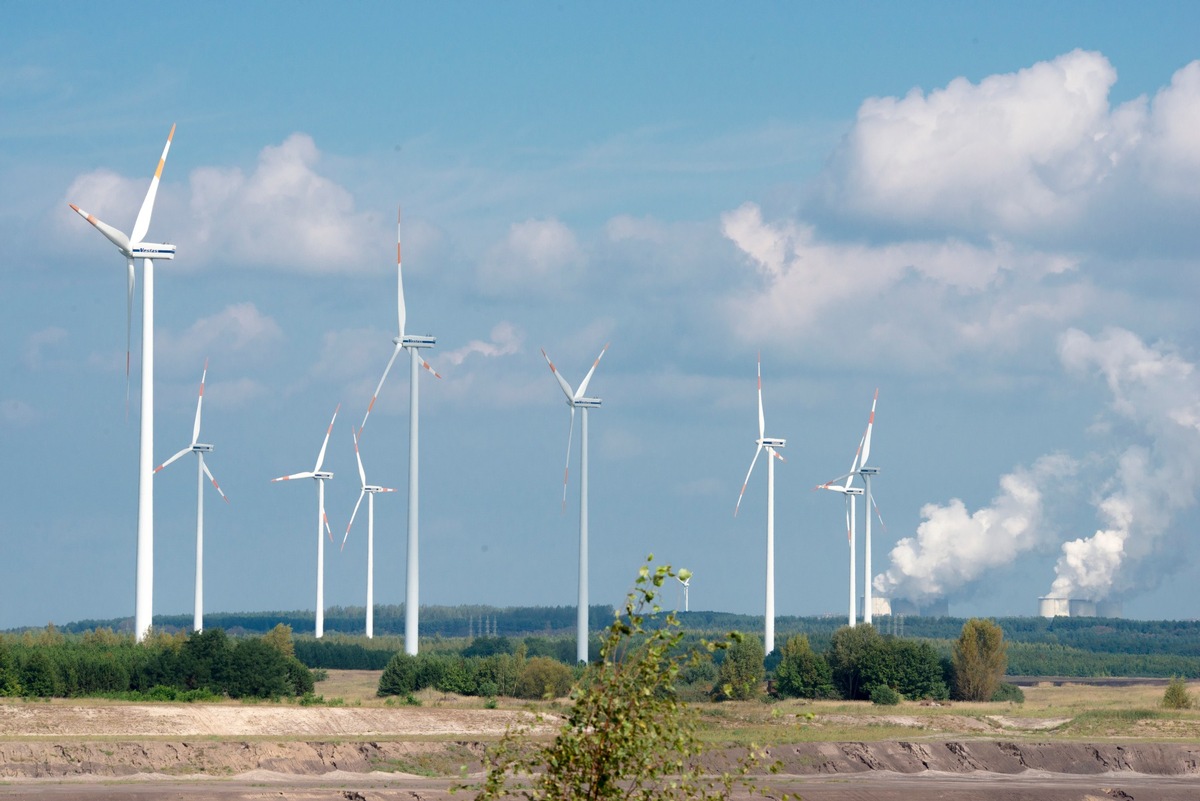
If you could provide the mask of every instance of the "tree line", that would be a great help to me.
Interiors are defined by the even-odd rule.
[[[80,636],[67,636],[51,627],[35,634],[0,636],[0,695],[34,697],[110,696],[134,699],[193,700],[222,697],[239,698],[272,698],[310,694],[314,687],[312,672],[293,655],[290,630],[282,626],[262,637],[230,638],[221,628],[188,635],[153,633],[142,643],[136,643],[133,637],[98,628]]]

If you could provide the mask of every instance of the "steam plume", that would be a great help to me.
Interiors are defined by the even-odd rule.
[[[1066,368],[1078,372],[1095,370],[1105,379],[1112,394],[1112,410],[1132,426],[1140,440],[1121,453],[1115,473],[1103,488],[1096,507],[1105,526],[1090,536],[1063,543],[1050,596],[1102,600],[1152,588],[1180,561],[1164,557],[1176,552],[1171,543],[1181,534],[1170,527],[1176,513],[1193,505],[1200,476],[1200,379],[1194,366],[1163,345],[1147,346],[1134,333],[1121,329],[1105,330],[1098,339],[1072,328],[1060,340],[1060,357]]]

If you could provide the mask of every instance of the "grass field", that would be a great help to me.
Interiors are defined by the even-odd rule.
[[[1200,741],[1200,710],[1166,710],[1160,707],[1164,689],[1161,685],[1100,686],[1050,683],[1025,688],[1025,703],[950,703],[931,705],[907,701],[892,707],[874,705],[869,702],[774,700],[693,704],[700,714],[702,737],[710,742],[767,744],[789,742],[844,741],[874,742],[899,739],[990,738],[1056,740],[1132,739],[1155,741]],[[331,671],[315,690],[327,703],[370,707],[402,704],[398,699],[385,699],[375,696],[380,671]],[[415,695],[423,708],[483,709],[486,699],[447,694],[427,689]],[[566,702],[533,702],[502,698],[497,700],[500,708],[561,713]],[[1189,685],[1189,691],[1200,701],[1200,682]]]

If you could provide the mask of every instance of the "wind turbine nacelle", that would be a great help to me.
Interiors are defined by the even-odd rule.
[[[328,471],[319,471],[313,473],[312,478],[320,480],[329,480],[333,478],[334,474]]]
[[[214,446],[210,444],[201,444],[197,443],[192,446],[192,451],[198,453],[210,453],[214,451]]]
[[[874,467],[861,467],[858,472],[865,476],[873,476],[879,474],[879,469]]]
[[[786,446],[786,439],[780,438],[764,438],[758,441],[763,447],[778,448],[782,448]]]
[[[570,405],[576,408],[600,408],[602,404],[602,400],[598,398],[584,397],[572,400]]]
[[[130,249],[130,254],[133,258],[154,259],[165,259],[169,260],[174,258],[176,253],[176,246],[172,244],[166,244],[142,242],[134,246]]]
[[[864,494],[864,489],[859,487],[851,487],[843,489],[844,493],[849,495],[860,496]]]
[[[362,488],[364,492],[373,493],[380,493],[386,490],[381,486],[367,485]]]
[[[428,335],[405,335],[394,340],[403,347],[408,348],[430,348],[436,346],[436,337]]]

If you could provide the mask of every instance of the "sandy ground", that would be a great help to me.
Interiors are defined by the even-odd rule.
[[[0,703],[0,739],[23,738],[46,738],[245,737],[434,737],[457,736],[489,738],[500,736],[510,726],[535,723],[532,713],[504,710],[408,707],[305,707],[271,704],[251,705],[229,704],[100,704],[30,703]]]
[[[521,709],[483,709],[478,701],[429,695],[422,706],[390,706],[373,696],[377,673],[332,672],[324,691],[343,705],[304,707],[292,704],[136,704],[100,701],[0,702],[0,799],[53,799],[59,801],[115,801],[119,799],[401,801],[440,801],[473,797],[469,791],[451,795],[451,785],[478,778],[484,748],[512,726],[532,726],[543,736],[554,730],[561,707],[551,708],[543,721]],[[1191,734],[1200,728],[1200,718],[1129,723],[1088,743],[1063,737],[1064,699],[1074,699],[1081,689],[1032,690],[1026,707],[901,708],[891,715],[852,705],[723,705],[711,725],[738,728],[748,723],[808,734],[810,741],[771,745],[771,758],[782,762],[782,773],[765,780],[775,792],[793,792],[810,801],[973,801],[1195,801],[1200,798],[1200,746]],[[1087,689],[1088,706],[1113,702],[1148,707],[1162,691],[1153,687],[1131,701],[1126,688],[1110,698]],[[888,732],[874,742],[871,732]]]

